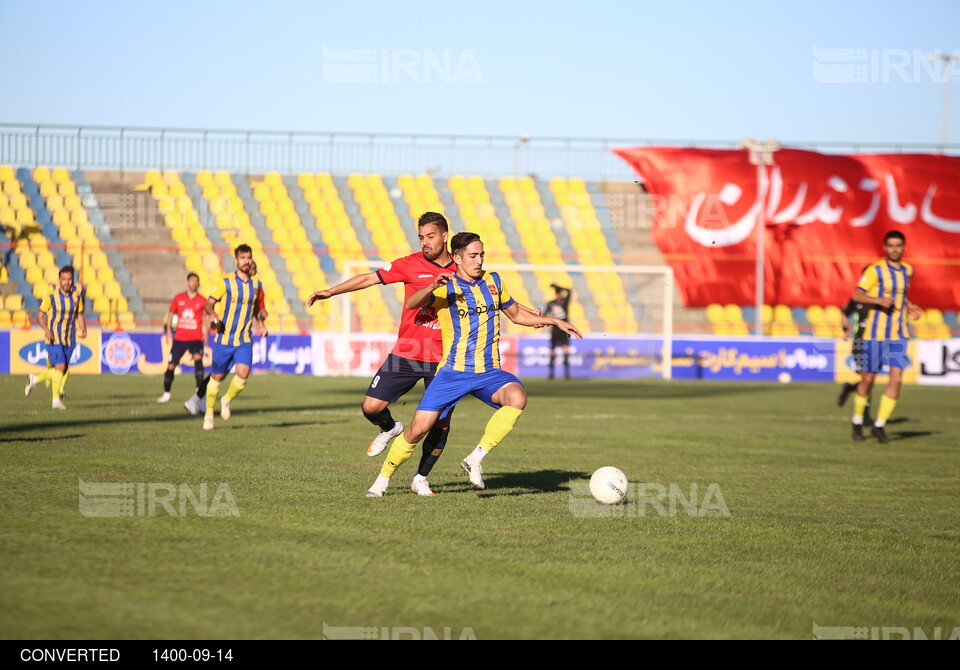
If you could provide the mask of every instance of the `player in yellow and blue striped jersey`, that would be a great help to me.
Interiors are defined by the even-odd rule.
[[[402,434],[395,438],[377,479],[367,493],[367,497],[378,497],[384,494],[396,469],[411,456],[416,444],[432,427],[441,413],[456,405],[463,397],[470,394],[496,409],[477,447],[460,463],[474,488],[484,489],[481,462],[512,430],[525,407],[527,398],[523,385],[516,376],[501,369],[499,345],[501,312],[517,324],[526,326],[553,325],[578,338],[583,337],[571,323],[523,310],[511,295],[497,272],[485,273],[483,269],[484,248],[480,237],[474,233],[458,233],[451,241],[451,252],[457,265],[456,274],[442,273],[428,285],[410,295],[405,304],[407,309],[417,309],[433,305],[441,327],[443,351],[437,373],[424,395],[411,422]]]
[[[253,261],[252,249],[249,245],[241,244],[234,251],[236,269],[234,273],[223,277],[209,292],[204,310],[211,320],[211,330],[216,333],[213,344],[213,367],[206,394],[207,405],[203,425],[204,430],[212,430],[214,426],[214,410],[221,383],[231,368],[235,366],[235,374],[226,393],[221,400],[221,419],[228,420],[231,415],[231,402],[245,387],[252,365],[253,323],[259,321],[257,307],[259,296],[262,292],[262,283],[251,276]],[[215,307],[222,301],[222,316],[218,316]]]
[[[39,309],[37,321],[44,331],[48,362],[52,367],[43,375],[49,375],[52,389],[52,408],[60,410],[67,409],[60,398],[63,386],[63,379],[69,367],[70,361],[76,347],[77,334],[81,338],[85,338],[87,333],[83,313],[83,301],[82,288],[74,285],[74,268],[68,265],[61,268],[58,277],[58,286],[44,296]],[[42,378],[30,374],[29,382],[24,392],[28,396],[32,389]]]
[[[46,388],[51,388],[53,376],[55,369],[48,356],[46,360],[46,369],[38,375],[29,374],[28,378],[28,382],[25,389],[25,395],[29,396],[35,386],[41,382],[45,384]],[[75,281],[75,277],[76,273],[74,269],[74,281],[70,292],[74,295],[76,300],[79,300],[78,322],[84,319],[85,296],[83,285]],[[69,364],[62,375],[58,396],[61,401],[65,398],[65,389],[70,373]],[[59,281],[57,285],[51,285],[50,295],[54,293],[59,289]]]
[[[863,415],[877,373],[886,368],[889,372],[889,382],[881,398],[871,433],[882,443],[890,442],[883,428],[892,413],[898,399],[902,382],[903,370],[909,367],[910,361],[907,352],[909,333],[907,316],[919,316],[921,309],[910,302],[908,295],[909,286],[914,274],[913,267],[902,260],[905,249],[905,237],[900,231],[891,231],[884,238],[885,257],[867,267],[859,281],[853,299],[864,304],[874,305],[863,322],[862,348],[858,362],[862,377],[854,396],[853,430],[852,434],[854,441],[863,441]]]

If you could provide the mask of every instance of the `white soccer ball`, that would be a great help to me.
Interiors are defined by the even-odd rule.
[[[595,471],[591,477],[589,485],[590,492],[597,501],[604,504],[614,504],[622,502],[626,496],[628,487],[628,481],[625,474],[617,468],[612,466],[604,466]]]

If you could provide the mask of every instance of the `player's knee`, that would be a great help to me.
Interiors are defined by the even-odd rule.
[[[379,399],[368,396],[365,395],[361,408],[364,415],[380,413],[388,407],[390,403]]]
[[[506,402],[503,404],[518,410],[524,410],[527,402],[527,397],[524,389],[520,386],[516,386],[516,388],[512,388],[507,395]]]

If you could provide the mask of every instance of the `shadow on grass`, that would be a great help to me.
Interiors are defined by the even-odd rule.
[[[74,434],[70,435],[64,435],[45,437],[12,437],[14,438],[4,437],[0,438],[0,443],[25,442],[61,441],[62,440],[83,438],[87,436],[83,434]]]
[[[111,417],[85,416],[81,418],[68,418],[62,414],[50,415],[62,420],[35,420],[25,423],[11,423],[3,427],[5,434],[12,432],[45,430],[50,428],[95,426],[132,424],[139,424],[147,422],[180,422],[195,421],[199,418],[184,412],[177,414],[168,414],[152,416],[142,414],[126,417]],[[250,407],[250,414],[288,413],[311,410],[337,410],[357,407],[357,402],[332,405],[302,405],[268,408]],[[278,424],[266,424],[267,426],[318,425],[330,423],[326,420],[299,422],[290,422]],[[90,410],[94,410],[99,406],[95,405],[71,411],[87,414]],[[4,440],[23,439],[47,439],[45,438],[21,438],[5,437]],[[142,401],[137,405],[143,407]]]
[[[936,434],[934,431],[897,431],[890,434],[891,441],[897,440],[904,440],[913,438],[930,436]]]
[[[513,496],[549,493],[569,490],[569,480],[589,478],[589,474],[583,472],[552,470],[544,470],[533,472],[519,472],[484,475],[485,490],[476,492],[479,496],[484,497],[507,495]],[[441,484],[433,487],[437,493],[443,492],[448,493],[470,491],[474,491],[464,475],[462,481]]]

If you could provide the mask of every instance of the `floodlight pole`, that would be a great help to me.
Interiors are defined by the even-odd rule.
[[[748,151],[750,165],[757,165],[757,196],[758,210],[756,222],[756,260],[755,275],[756,279],[755,296],[755,335],[759,337],[763,336],[763,308],[764,304],[765,262],[765,214],[767,194],[767,180],[765,170],[765,166],[774,164],[773,155],[780,147],[778,140],[770,139],[761,144],[750,138],[741,140],[740,146]]]
[[[936,53],[927,55],[927,60],[939,60],[947,62],[944,68],[942,80],[943,85],[941,119],[941,142],[940,153],[945,154],[947,150],[949,125],[949,85],[955,63],[960,60],[960,54],[949,54]]]

